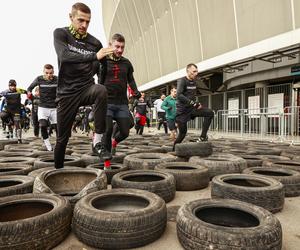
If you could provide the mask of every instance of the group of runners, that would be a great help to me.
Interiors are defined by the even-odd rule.
[[[38,87],[39,99],[37,115],[43,141],[48,150],[53,150],[49,138],[48,126],[50,121],[51,126],[56,132],[56,144],[54,148],[54,156],[55,168],[64,168],[65,153],[69,138],[78,118],[78,111],[80,107],[92,107],[90,111],[92,117],[87,120],[93,120],[94,129],[92,144],[93,151],[104,161],[110,160],[119,143],[128,137],[130,129],[134,126],[138,134],[142,134],[144,126],[149,121],[146,113],[151,104],[145,97],[144,93],[139,92],[133,75],[134,69],[130,61],[123,56],[125,45],[125,39],[123,35],[116,33],[110,38],[108,47],[104,48],[99,40],[87,32],[91,17],[91,9],[83,3],[75,3],[69,16],[71,24],[67,27],[54,29],[54,45],[58,60],[58,76],[54,75],[53,65],[45,64],[43,75],[37,77],[27,89],[27,94],[32,100],[33,105],[37,100],[37,94],[32,94],[33,89]],[[207,131],[213,118],[213,112],[196,101],[196,79],[198,72],[196,64],[190,64],[186,66],[187,75],[178,81],[177,88],[172,88],[169,97],[162,96],[160,101],[154,103],[158,111],[158,119],[167,134],[167,124],[171,132],[171,136],[174,141],[174,149],[176,144],[182,142],[187,132],[187,122],[197,116],[204,116],[202,133],[198,141],[207,141]],[[128,104],[128,91],[133,100],[130,111]],[[97,75],[98,84],[95,83],[94,75]],[[178,127],[178,136],[175,135]],[[21,93],[17,89],[16,93]],[[135,118],[132,114],[133,109]]]

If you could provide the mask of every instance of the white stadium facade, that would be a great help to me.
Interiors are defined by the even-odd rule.
[[[104,29],[108,39],[115,33],[122,33],[126,39],[126,45],[125,56],[130,59],[135,69],[135,78],[140,90],[145,91],[148,96],[156,98],[162,93],[168,94],[171,86],[176,85],[177,79],[185,76],[185,66],[189,63],[194,63],[198,66],[199,74],[197,82],[199,86],[199,101],[215,111],[215,120],[211,129],[216,131],[275,136],[276,138],[297,140],[299,132],[300,80],[300,1],[296,0],[102,0],[102,10]],[[202,124],[197,120],[189,125],[196,128]]]

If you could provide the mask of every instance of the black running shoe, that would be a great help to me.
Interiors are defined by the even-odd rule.
[[[93,147],[93,152],[97,154],[102,161],[103,159],[103,161],[112,159],[112,155],[105,147],[103,143],[99,142]]]
[[[205,137],[201,136],[197,139],[197,142],[203,142],[208,141],[208,137],[206,135]]]

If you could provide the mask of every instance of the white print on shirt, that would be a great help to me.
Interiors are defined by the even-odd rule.
[[[78,52],[77,53],[86,55],[94,53],[95,52],[85,50],[83,49],[77,48],[72,45],[68,44],[69,51],[70,50],[74,52]]]

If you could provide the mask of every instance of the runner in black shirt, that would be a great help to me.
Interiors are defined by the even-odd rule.
[[[111,154],[105,147],[101,141],[105,128],[105,119],[107,107],[107,92],[105,87],[99,84],[95,84],[93,76],[99,74],[100,62],[104,65],[104,73],[105,71],[105,57],[114,51],[110,48],[102,48],[101,42],[87,32],[91,16],[91,12],[89,7],[82,3],[77,3],[72,6],[72,10],[70,16],[71,24],[69,27],[59,28],[54,31],[54,44],[58,59],[59,74],[58,77],[57,102],[57,128],[58,132],[54,154],[55,168],[62,168],[64,165],[65,150],[70,136],[73,123],[79,106],[95,104],[95,133],[93,141],[93,147],[95,151],[103,160],[107,160],[111,158]],[[99,82],[104,80],[98,77]],[[101,76],[105,77],[105,73]]]
[[[111,39],[110,44],[109,42],[110,47],[114,49],[114,53],[107,57],[107,71],[104,86],[106,87],[108,95],[108,105],[106,117],[106,131],[104,139],[107,149],[112,151],[114,155],[116,150],[117,144],[128,137],[132,118],[128,107],[127,84],[128,84],[133,93],[134,97],[138,98],[141,95],[137,88],[133,75],[133,67],[130,61],[126,58],[122,56],[125,46],[125,39],[123,35],[119,34],[114,34]],[[111,139],[113,132],[113,120],[115,120],[119,130],[116,134],[113,140]]]
[[[202,129],[202,133],[197,141],[208,141],[207,132],[214,116],[212,109],[205,108],[198,102],[196,102],[196,89],[197,89],[195,80],[197,76],[198,72],[197,66],[194,64],[188,64],[186,68],[187,76],[178,80],[177,87],[177,92],[176,115],[176,122],[178,126],[179,133],[174,143],[173,151],[175,148],[175,144],[182,142],[186,135],[187,131],[187,122],[192,119],[196,117],[204,117]]]
[[[135,124],[136,134],[140,134],[141,135],[143,134],[144,126],[147,122],[147,107],[151,109],[151,105],[150,101],[145,98],[145,93],[143,92],[141,97],[133,103],[133,111],[135,108]]]
[[[4,102],[4,106],[2,111],[0,114],[0,118],[7,123],[7,124],[9,128],[10,136],[12,139],[13,135],[13,125],[15,128],[16,136],[18,140],[18,143],[22,143],[22,132],[20,124],[21,102],[21,94],[26,94],[26,90],[19,88],[16,87],[17,83],[13,78],[9,82],[9,89],[5,90],[0,93],[0,97],[4,97],[5,98]]]
[[[41,129],[41,134],[45,145],[48,151],[52,151],[52,146],[49,140],[48,127],[48,120],[54,130],[56,130],[57,118],[57,113],[55,99],[56,99],[57,81],[57,76],[54,75],[54,67],[50,64],[46,64],[43,69],[43,75],[36,77],[29,87],[27,89],[27,93],[29,97],[32,97],[31,93],[34,88],[38,86],[39,88],[40,98],[39,102],[38,117],[39,125]]]

